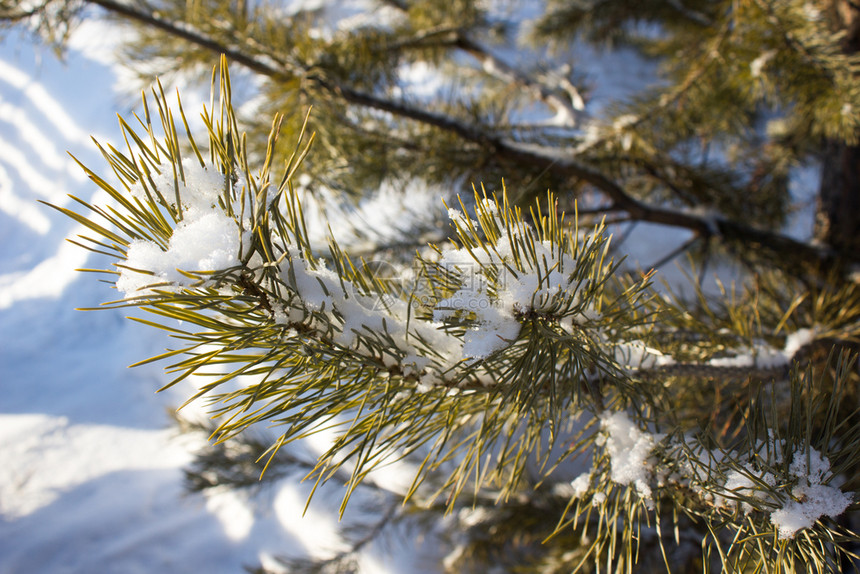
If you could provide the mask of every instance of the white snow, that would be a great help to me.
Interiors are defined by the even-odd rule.
[[[581,474],[571,481],[572,493],[572,498],[582,498],[588,491],[592,478],[592,472],[588,471]]]
[[[816,521],[823,516],[836,517],[846,510],[853,500],[853,493],[843,493],[838,487],[822,484],[823,480],[830,478],[830,463],[817,450],[810,448],[807,461],[807,453],[796,450],[790,468],[790,473],[797,481],[791,492],[792,498],[781,508],[771,513],[770,518],[772,523],[779,528],[779,538],[793,538],[798,530],[812,527]]]
[[[815,329],[802,328],[787,336],[782,349],[777,349],[761,341],[752,348],[745,349],[745,351],[734,356],[714,358],[709,361],[709,365],[720,367],[755,367],[765,369],[788,366],[795,355],[802,347],[813,341],[816,335]]]
[[[649,483],[652,477],[653,465],[650,460],[651,454],[657,443],[663,437],[640,430],[631,420],[626,412],[619,411],[611,414],[604,414],[601,418],[601,428],[605,435],[605,448],[611,459],[611,478],[613,482],[623,485],[633,485],[640,497],[650,499],[653,492]]]
[[[757,484],[762,483],[772,487],[776,485],[776,477],[768,472],[758,472],[750,465],[745,465],[743,471],[735,470],[728,473],[723,488],[726,492],[730,492],[734,496],[756,498],[762,500],[766,499],[765,494]],[[733,509],[738,507],[738,499],[719,496],[715,498],[718,505]],[[749,502],[741,501],[741,508],[746,515],[754,509]]]
[[[675,362],[674,358],[647,346],[643,341],[636,340],[617,343],[612,346],[613,358],[620,366],[628,368],[645,369],[650,369],[655,367],[673,365]]]
[[[512,226],[512,240],[527,242],[530,236],[534,240],[534,260],[526,261],[525,255],[520,258],[523,269],[515,271],[515,253],[518,249],[506,234],[498,238],[489,249],[465,247],[443,251],[440,265],[444,268],[460,274],[462,288],[435,305],[434,319],[441,321],[457,316],[472,317],[472,325],[465,333],[462,355],[473,360],[482,359],[511,345],[516,339],[522,329],[517,313],[548,309],[552,303],[561,303],[569,307],[577,302],[577,294],[569,278],[577,263],[568,255],[546,241],[537,241],[535,231],[523,224],[520,228]],[[458,209],[449,209],[449,218],[464,231],[469,228],[469,219]],[[493,202],[484,201],[482,205],[488,214],[500,219]],[[477,228],[477,223],[472,220],[472,226]]]
[[[189,284],[193,281],[179,271],[202,272],[222,270],[239,265],[240,231],[237,223],[218,206],[218,198],[224,189],[224,178],[214,167],[204,168],[195,160],[186,159],[182,162],[185,181],[178,181],[179,196],[183,206],[183,218],[173,231],[165,251],[156,243],[144,240],[136,240],[129,245],[127,256],[116,282],[117,289],[129,297],[151,295],[150,285],[157,284],[161,288],[171,288]],[[167,199],[175,197],[174,183],[171,170],[153,178],[157,190]],[[139,185],[131,189],[133,196],[145,201],[146,194],[143,188]],[[145,270],[151,273],[143,273],[135,270]]]
[[[743,464],[741,469],[728,472],[722,488],[723,494],[714,495],[714,502],[718,506],[734,510],[739,507],[746,515],[753,511],[753,504],[742,499],[761,500],[776,508],[769,511],[770,522],[777,527],[779,539],[791,539],[800,530],[814,526],[815,522],[823,516],[836,517],[846,510],[853,500],[853,493],[843,492],[837,487],[822,483],[831,480],[829,460],[814,448],[809,447],[808,452],[802,448],[795,448],[790,457],[791,461],[787,476],[779,476],[767,470],[763,470],[750,463]],[[783,440],[770,439],[761,443],[759,456],[766,460],[765,451],[769,449],[771,462],[778,465],[782,463],[785,445]],[[783,490],[783,501],[778,498],[774,491],[782,490],[785,484],[792,484],[790,492]]]

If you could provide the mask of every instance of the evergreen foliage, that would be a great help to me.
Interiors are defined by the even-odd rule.
[[[288,12],[276,4],[221,1],[88,0],[136,26],[137,36],[126,46],[132,63],[172,62],[172,71],[207,76],[213,52],[224,54],[211,77],[212,97],[202,115],[206,139],[194,135],[180,102],[175,112],[158,82],[133,120],[120,119],[125,145],[99,144],[112,177],[83,168],[112,201],[58,209],[90,230],[74,242],[108,259],[102,273],[124,295],[106,306],[142,310],[136,321],[168,331],[177,347],[142,362],[166,361],[172,385],[187,379],[201,381],[192,401],[207,402],[214,444],[187,473],[190,488],[245,488],[301,470],[318,485],[331,480],[345,483],[342,514],[357,489],[376,490],[388,509],[342,553],[322,561],[283,559],[293,572],[353,572],[356,553],[395,522],[431,532],[452,549],[439,568],[461,573],[497,567],[513,572],[827,572],[857,570],[856,497],[860,447],[856,345],[860,342],[860,297],[852,275],[859,256],[841,246],[801,241],[779,231],[793,206],[788,187],[792,168],[813,160],[823,140],[856,146],[860,108],[857,54],[847,50],[829,3],[792,0],[686,2],[682,0],[549,2],[528,34],[532,49],[552,48],[545,69],[522,72],[499,56],[516,32],[497,5],[472,2],[379,2],[374,15],[346,28],[326,28],[325,10]],[[462,181],[507,182],[495,190],[477,186],[449,207],[449,228],[413,257],[393,246],[375,245],[398,253],[386,274],[331,238],[322,250],[310,235],[299,179],[355,197],[390,181],[451,185]],[[566,45],[584,40],[633,46],[662,65],[663,82],[595,118],[586,114],[587,89],[563,68]],[[615,256],[608,228],[626,220],[656,223],[691,231],[690,240],[665,260],[690,251],[692,291],[653,285],[654,272],[630,273]],[[30,9],[0,1],[0,11],[10,22],[30,18],[49,41],[61,42],[74,4],[47,1]],[[709,296],[696,269],[712,256],[739,260],[747,270],[739,282]],[[262,78],[253,117],[242,117],[227,70],[228,59]],[[402,68],[425,64],[449,82],[429,97],[411,94]],[[414,482],[393,495],[374,482],[373,473],[396,461],[412,465]],[[289,451],[297,440],[323,432],[333,437],[330,449],[311,461]],[[254,435],[263,424],[276,429],[273,442]]]

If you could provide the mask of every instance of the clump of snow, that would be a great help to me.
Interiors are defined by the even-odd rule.
[[[607,412],[600,416],[601,433],[594,442],[598,447],[602,447],[610,459],[610,478],[614,483],[626,486],[631,484],[649,508],[653,508],[651,481],[654,477],[655,463],[652,454],[659,441],[663,440],[663,435],[650,433],[639,429],[625,411],[612,413]],[[572,498],[581,498],[587,494],[591,486],[594,469],[581,474],[571,481],[569,491]],[[607,492],[597,491],[591,496],[591,504],[596,507],[604,503],[608,497]]]
[[[716,505],[736,510],[739,501],[733,496],[755,498],[761,500],[767,500],[766,491],[761,490],[760,484],[765,484],[771,487],[776,486],[776,478],[772,473],[756,471],[751,465],[745,465],[743,471],[735,470],[728,473],[723,488],[726,492],[732,493],[732,498],[716,495],[715,500]],[[741,501],[741,508],[746,515],[754,509],[749,502]]]
[[[238,265],[241,234],[236,222],[219,207],[218,200],[224,190],[225,178],[214,169],[206,169],[194,160],[184,160],[183,165],[185,180],[178,183],[183,218],[173,231],[166,250],[154,242],[143,240],[133,241],[128,247],[126,259],[120,267],[120,275],[115,286],[127,297],[152,295],[150,285],[165,284],[169,287],[189,284],[188,278],[179,271],[204,272],[218,271]],[[172,173],[165,172],[153,178],[156,188],[167,199],[175,197],[174,183]],[[132,193],[137,199],[146,200],[146,192],[141,184],[132,188]]]
[[[649,459],[657,443],[663,436],[642,431],[632,422],[626,412],[620,411],[615,413],[601,415],[601,428],[605,434],[605,448],[611,459],[611,478],[613,482],[624,485],[633,484],[637,492],[642,498],[651,499],[652,492],[649,482],[653,473],[653,464]]]
[[[776,368],[790,365],[792,359],[801,348],[814,340],[816,333],[815,329],[804,328],[788,335],[782,349],[777,349],[763,342],[735,356],[715,358],[708,361],[708,365],[720,367],[753,367],[765,369]]]
[[[729,472],[722,487],[723,494],[717,494],[712,498],[717,506],[734,510],[739,506],[745,515],[753,511],[753,501],[759,500],[774,508],[769,513],[771,523],[778,528],[779,539],[790,539],[801,529],[813,527],[815,521],[824,516],[835,517],[844,512],[854,499],[852,493],[843,493],[839,488],[825,484],[830,478],[830,462],[817,450],[810,447],[808,452],[798,447],[792,452],[788,475],[782,476],[765,468],[758,468],[752,463],[743,464],[740,469]],[[783,460],[785,441],[770,439],[760,444],[758,456],[763,458],[765,448],[770,451],[768,458],[773,465],[780,465]],[[782,502],[775,493],[784,484],[793,484],[788,500]]]
[[[571,482],[572,492],[572,498],[581,498],[587,493],[591,483],[592,477],[592,472],[590,471],[581,474]]]
[[[796,450],[790,469],[790,475],[798,481],[792,489],[792,498],[781,508],[771,513],[770,520],[779,530],[779,537],[783,539],[793,538],[797,531],[812,527],[816,521],[823,516],[836,517],[846,510],[853,500],[852,493],[843,493],[839,488],[821,483],[830,475],[830,462],[816,450],[811,448],[807,454]]]
[[[673,365],[675,362],[674,358],[648,346],[643,342],[639,340],[633,340],[615,344],[611,346],[613,353],[613,357],[616,363],[623,367],[642,369],[651,369],[656,367]]]
[[[497,293],[495,297],[491,297],[488,283],[479,280],[468,289],[460,289],[451,296],[437,303],[433,319],[440,321],[449,318],[458,310],[473,314],[476,318],[476,325],[464,333],[463,356],[475,359],[485,358],[494,352],[508,346],[520,333],[520,325],[514,314],[513,305],[505,305],[501,302],[507,298],[505,292]]]
[[[814,329],[803,328],[787,336],[784,346],[783,353],[788,361],[805,345],[813,341],[816,333]]]

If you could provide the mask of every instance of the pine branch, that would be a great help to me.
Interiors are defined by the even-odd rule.
[[[298,75],[314,83],[327,92],[348,103],[389,113],[398,118],[406,119],[451,133],[463,140],[477,145],[504,159],[551,173],[561,178],[583,181],[604,194],[611,200],[613,209],[626,211],[632,219],[691,230],[704,239],[715,238],[742,245],[747,249],[754,247],[767,252],[770,257],[791,261],[806,272],[827,269],[837,259],[858,263],[860,259],[852,252],[841,252],[829,247],[808,244],[777,233],[759,229],[720,216],[706,217],[660,207],[637,200],[615,181],[596,169],[575,160],[574,150],[542,147],[538,145],[514,142],[494,134],[485,127],[470,125],[459,119],[363,91],[333,80],[295,62],[288,69],[275,65],[275,60],[253,56],[240,49],[230,49],[189,25],[166,21],[148,12],[114,0],[86,0],[122,16],[150,25],[216,53],[223,53],[232,60],[260,74],[275,79]],[[662,100],[661,105],[668,105],[694,84],[697,76],[693,72],[671,98]],[[462,36],[459,40],[464,49],[479,49],[476,44]],[[517,75],[517,81],[527,81],[529,85],[538,85],[532,80],[524,80]]]
[[[454,45],[473,56],[482,63],[483,70],[513,86],[519,86],[534,93],[538,98],[554,110],[562,117],[564,126],[572,128],[576,125],[584,107],[584,101],[574,86],[567,82],[570,93],[567,98],[561,97],[554,90],[530,75],[526,74],[510,65],[494,55],[484,47],[461,32],[456,38]]]
[[[224,55],[232,61],[264,76],[272,78],[283,77],[285,71],[271,62],[240,49],[230,47],[221,43],[187,24],[160,18],[157,13],[119,0],[83,0],[84,2],[98,6],[111,13],[162,31],[210,51],[215,55]]]
[[[191,401],[209,400],[217,439],[251,447],[217,452],[206,461],[228,469],[214,477],[188,475],[201,489],[223,481],[245,486],[254,461],[265,458],[274,476],[280,462],[305,468],[318,485],[333,478],[346,486],[341,510],[374,469],[403,457],[418,460],[413,485],[402,495],[450,511],[469,503],[489,509],[485,525],[504,530],[514,524],[506,509],[550,519],[556,529],[530,525],[519,548],[502,535],[472,544],[475,555],[516,556],[518,563],[564,571],[597,564],[633,573],[645,551],[668,568],[694,538],[706,568],[787,570],[800,562],[819,572],[851,557],[859,537],[836,522],[857,509],[853,496],[860,459],[857,359],[847,350],[860,343],[860,293],[835,272],[812,281],[787,275],[793,264],[824,267],[841,253],[696,210],[715,193],[736,192],[735,180],[674,158],[691,135],[646,133],[690,120],[683,108],[708,107],[697,87],[726,78],[720,51],[703,53],[656,105],[660,120],[636,115],[580,147],[489,126],[483,115],[402,101],[386,94],[391,62],[363,65],[357,79],[341,54],[311,65],[274,55],[230,18],[191,26],[115,0],[89,1],[208,51],[234,45],[223,38],[237,36],[239,64],[279,82],[298,77],[300,91],[367,111],[368,132],[416,124],[491,155],[499,168],[528,169],[589,188],[620,217],[689,229],[694,235],[670,257],[702,241],[767,251],[784,272],[761,269],[741,287],[709,299],[694,281],[692,298],[649,290],[649,278],[620,275],[603,224],[587,232],[565,217],[551,194],[528,211],[518,207],[534,195],[526,188],[492,195],[482,191],[449,210],[451,240],[416,258],[409,276],[383,276],[330,239],[328,250],[313,250],[295,178],[310,149],[304,125],[293,140],[283,170],[277,173],[281,119],[273,119],[263,152],[254,156],[233,107],[225,56],[213,81],[212,105],[203,114],[209,146],[196,143],[180,106],[184,138],[159,83],[136,128],[121,120],[127,150],[99,145],[113,179],[86,172],[114,203],[57,208],[90,230],[76,243],[112,258],[108,270],[124,297],[107,306],[137,307],[148,314],[140,323],[167,330],[178,346],[146,361],[166,360],[173,381],[194,380],[198,387]],[[536,89],[538,100],[549,102],[538,80],[505,65],[458,28],[441,25],[418,31],[397,45],[401,49],[458,48],[496,67],[496,79]],[[330,447],[313,463],[279,454],[292,442],[323,430],[333,436]],[[348,569],[352,556],[400,514],[393,505],[370,531],[326,566]],[[269,444],[238,440],[261,421],[273,424],[280,435]],[[591,469],[566,484],[559,470],[579,456],[591,459]],[[654,3],[686,20],[711,16],[669,0]],[[729,86],[728,109],[747,113],[759,96],[734,100],[744,86]],[[726,26],[695,46],[733,49]],[[539,533],[549,549],[545,561],[528,561]],[[357,34],[356,43],[379,55],[372,39]],[[689,203],[690,211],[665,207],[679,196]],[[786,163],[764,161],[766,177]],[[729,129],[730,138],[758,148]]]

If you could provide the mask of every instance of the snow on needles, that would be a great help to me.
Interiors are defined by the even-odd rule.
[[[411,303],[385,294],[365,293],[346,278],[326,268],[323,260],[311,260],[298,249],[291,247],[281,271],[284,281],[294,289],[304,309],[334,327],[333,342],[353,350],[374,354],[372,341],[377,340],[385,350],[382,359],[387,366],[401,365],[405,375],[417,375],[419,392],[429,390],[448,371],[464,359],[467,364],[483,359],[513,343],[520,334],[522,314],[552,308],[561,304],[569,308],[577,299],[569,278],[575,268],[575,261],[558,246],[535,240],[534,230],[525,224],[514,225],[509,235],[504,235],[482,248],[445,249],[438,264],[441,269],[453,272],[460,280],[459,290],[435,304],[432,320],[418,320],[408,312]],[[461,338],[448,331],[445,322],[454,318],[466,319],[468,327]],[[462,227],[477,226],[476,222],[454,209],[448,211],[452,220]],[[529,261],[515,255],[526,241],[534,246]],[[482,202],[483,212],[498,217],[498,206],[492,201],[486,200]],[[280,314],[287,317],[287,309]]]
[[[653,471],[653,465],[648,462],[654,448],[662,436],[641,431],[630,419],[626,412],[621,411],[611,414],[604,414],[601,418],[601,427],[605,433],[605,448],[611,459],[611,478],[616,484],[627,485],[633,484],[640,497],[650,500],[652,492],[649,482]]]
[[[676,474],[672,480],[684,482],[695,491],[702,491],[705,499],[717,508],[733,512],[740,510],[745,516],[756,510],[767,514],[780,539],[792,539],[799,530],[810,528],[822,517],[836,517],[843,513],[853,501],[854,494],[827,484],[833,479],[829,460],[813,447],[799,446],[791,450],[787,472],[780,470],[785,468],[786,440],[771,437],[766,441],[758,441],[752,460],[760,462],[729,462],[740,458],[740,454],[706,450],[701,453],[710,470],[704,475],[688,463],[683,463],[675,470],[687,475],[686,480]],[[653,507],[652,480],[666,472],[656,470],[657,460],[652,454],[665,435],[643,432],[624,411],[600,415],[601,433],[595,444],[604,449],[610,460],[610,479],[616,484],[632,486],[649,507]],[[582,498],[588,495],[596,469],[590,469],[570,482],[572,498]],[[718,485],[700,483],[719,473],[710,466],[713,462],[723,467],[724,482]],[[592,494],[592,503],[597,504],[606,499],[606,493],[597,492]],[[672,451],[672,441],[662,452]],[[657,488],[665,485],[662,479],[657,481]]]
[[[603,448],[610,460],[610,477],[613,483],[626,486],[632,485],[640,497],[645,500],[647,506],[653,509],[651,480],[653,479],[655,462],[651,454],[665,435],[642,432],[625,411],[619,411],[614,413],[606,412],[600,416],[601,432],[595,443],[599,447]],[[588,492],[596,470],[592,469],[581,474],[570,483],[573,498],[583,498]],[[592,498],[592,504],[601,504],[606,498],[606,492],[595,492]]]
[[[577,263],[558,246],[537,239],[535,230],[521,222],[493,242],[490,248],[454,249],[444,251],[440,266],[457,272],[462,280],[459,290],[436,304],[432,321],[410,321],[409,302],[384,294],[364,293],[358,286],[295,247],[290,247],[281,269],[282,279],[298,294],[298,308],[273,310],[276,322],[299,320],[300,307],[337,329],[333,341],[341,346],[376,355],[374,339],[387,349],[380,358],[389,366],[401,365],[404,373],[418,375],[419,389],[429,389],[442,374],[464,359],[470,362],[483,359],[515,342],[520,332],[523,313],[576,305],[577,297],[570,279]],[[130,242],[126,259],[118,264],[120,274],[115,286],[127,297],[155,296],[155,290],[188,287],[195,281],[182,272],[201,273],[220,271],[239,266],[243,235],[242,226],[223,209],[225,176],[192,160],[184,160],[177,188],[183,214],[166,244],[140,239]],[[176,196],[173,174],[168,170],[152,178],[152,184],[167,201]],[[461,338],[448,332],[444,321],[456,315],[469,321],[470,326]],[[140,202],[152,201],[146,188],[138,183],[130,192]],[[487,199],[481,204],[484,211],[500,218],[498,205]],[[451,210],[451,219],[465,226],[474,224],[457,210]],[[529,246],[530,257],[522,256],[525,244]]]
[[[368,338],[385,337],[386,355],[382,357],[386,365],[402,364],[405,374],[420,374],[420,390],[428,390],[437,375],[429,371],[431,361],[429,353],[443,360],[444,365],[437,368],[440,372],[448,367],[448,363],[455,363],[461,359],[459,340],[438,328],[442,325],[417,321],[409,322],[408,303],[395,297],[363,295],[357,286],[326,267],[323,260],[307,261],[298,249],[293,247],[289,251],[289,258],[282,266],[281,273],[286,283],[293,285],[303,305],[307,310],[317,314],[326,314],[334,325],[340,324],[340,330],[334,334],[333,341],[344,347],[373,353],[373,349],[363,348],[361,335]]]
[[[801,348],[814,340],[816,333],[814,329],[804,328],[790,334],[786,337],[783,349],[776,349],[765,343],[760,343],[737,356],[714,358],[707,363],[712,366],[723,367],[755,367],[764,369],[773,368],[789,365],[792,359]]]
[[[224,191],[225,179],[216,169],[205,169],[198,162],[186,159],[182,166],[186,181],[178,180],[179,194],[182,204],[182,221],[178,223],[171,236],[166,250],[153,241],[135,240],[129,246],[126,259],[122,264],[116,286],[127,297],[145,296],[153,294],[150,287],[158,284],[181,285],[189,283],[189,278],[178,271],[205,272],[223,270],[239,264],[240,232],[236,222],[219,207],[218,200]],[[175,197],[173,174],[166,172],[152,177],[156,188],[167,198]],[[139,184],[131,188],[131,193],[140,201],[147,201],[146,190]]]
[[[441,267],[460,273],[461,288],[447,298],[440,301],[435,306],[434,319],[440,322],[458,315],[472,315],[474,319],[464,336],[463,356],[475,360],[482,359],[510,345],[520,333],[521,324],[516,315],[530,310],[539,311],[547,309],[561,298],[568,298],[568,304],[575,304],[577,298],[568,276],[575,270],[576,261],[548,241],[537,241],[531,228],[525,225],[509,224],[510,235],[503,235],[485,247],[449,249],[442,252]],[[463,229],[470,223],[459,210],[449,209],[449,218]],[[516,257],[515,252],[522,250],[515,243],[533,243],[534,249],[533,258]],[[482,206],[487,213],[499,217],[495,203],[489,200],[482,200]],[[526,268],[517,270],[516,259]]]
[[[852,493],[844,493],[838,488],[821,483],[830,473],[830,462],[814,449],[810,448],[808,457],[801,451],[795,451],[789,473],[798,481],[791,491],[792,498],[781,508],[771,513],[771,522],[779,528],[779,538],[792,538],[798,530],[811,527],[822,516],[836,517],[844,512],[854,499]]]
[[[838,487],[822,484],[831,478],[829,460],[811,446],[807,452],[799,447],[792,452],[788,476],[779,478],[769,471],[756,470],[751,464],[743,465],[742,469],[729,472],[722,490],[730,497],[718,496],[716,500],[717,504],[732,509],[737,508],[739,496],[770,502],[777,509],[770,511],[770,521],[778,530],[779,539],[791,539],[800,530],[812,527],[817,520],[824,516],[836,517],[846,510],[853,500],[853,493],[843,493]],[[784,502],[776,499],[769,491],[759,486],[775,487],[783,483],[793,485]],[[752,511],[752,505],[747,502],[741,502],[741,507],[745,514]]]

